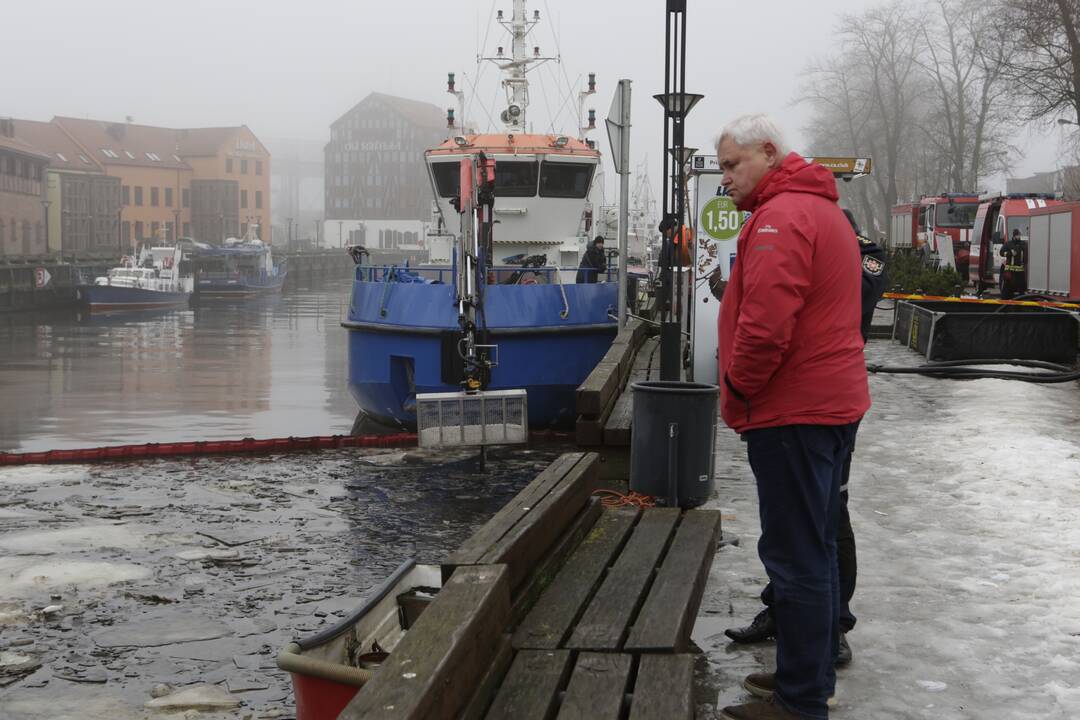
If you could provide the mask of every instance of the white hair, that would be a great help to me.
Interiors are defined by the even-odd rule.
[[[726,125],[716,139],[715,146],[719,147],[724,138],[729,138],[739,146],[744,146],[767,142],[773,143],[781,157],[786,156],[790,151],[782,130],[776,121],[764,114],[749,114],[737,118]]]

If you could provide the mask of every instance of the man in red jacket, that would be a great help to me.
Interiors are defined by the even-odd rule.
[[[753,213],[739,235],[736,261],[723,298],[719,322],[719,363],[722,416],[728,426],[743,436],[757,484],[762,534],[757,548],[774,590],[773,608],[777,629],[777,672],[750,675],[743,685],[762,700],[723,709],[723,716],[732,720],[828,718],[827,700],[834,692],[839,609],[836,544],[842,470],[857,424],[870,405],[860,325],[861,258],[853,230],[837,204],[838,196],[832,172],[789,152],[778,126],[764,115],[741,117],[724,129],[716,146],[724,186],[739,210]]]

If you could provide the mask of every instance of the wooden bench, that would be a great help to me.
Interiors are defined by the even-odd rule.
[[[689,654],[690,635],[720,534],[719,511],[658,508],[603,508],[591,495],[597,483],[597,454],[579,452],[563,454],[449,557],[443,566],[445,584],[386,660],[340,715],[343,720],[378,718],[621,718],[645,720],[692,717],[693,656]]]
[[[504,641],[503,628],[509,622],[510,606],[508,571],[505,566],[477,566],[458,568],[376,672],[339,715],[340,720],[439,720],[455,718],[473,695],[478,679],[485,676],[498,655]]]
[[[633,414],[633,392],[630,385],[634,382],[654,380],[659,378],[659,338],[647,338],[636,355],[627,385],[617,399],[603,429],[603,445],[608,446],[629,446],[631,442],[631,430]]]
[[[540,720],[553,717],[562,720],[617,720],[628,715],[631,720],[692,720],[694,711],[692,696],[694,656],[686,654],[645,654],[638,656],[621,653],[576,653],[566,650],[543,651],[528,650],[518,652],[497,696],[485,717],[489,720]]]
[[[720,513],[714,510],[681,511],[676,508],[621,508],[604,510],[593,529],[571,556],[513,634],[514,649],[599,651],[610,652],[685,652],[689,646],[689,637],[720,534]]]
[[[578,415],[576,426],[576,437],[578,445],[589,446],[602,444],[605,424],[621,391],[632,372],[636,355],[647,334],[647,326],[639,320],[632,320],[618,334],[605,355],[577,390],[575,402]]]

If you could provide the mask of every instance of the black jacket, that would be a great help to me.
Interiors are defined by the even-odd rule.
[[[872,320],[877,303],[884,293],[886,284],[886,261],[887,257],[885,251],[869,239],[860,235],[858,238],[861,252],[862,270],[861,299],[861,332],[865,343],[868,337]]]
[[[576,278],[576,283],[596,283],[600,273],[606,271],[606,260],[603,249],[597,247],[594,241],[589,245],[580,263],[578,272]]]

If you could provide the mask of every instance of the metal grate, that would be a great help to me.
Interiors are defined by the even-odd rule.
[[[418,394],[416,398],[418,438],[420,447],[457,446],[479,446],[523,443],[528,441],[527,397],[525,389],[496,390],[496,391]]]

